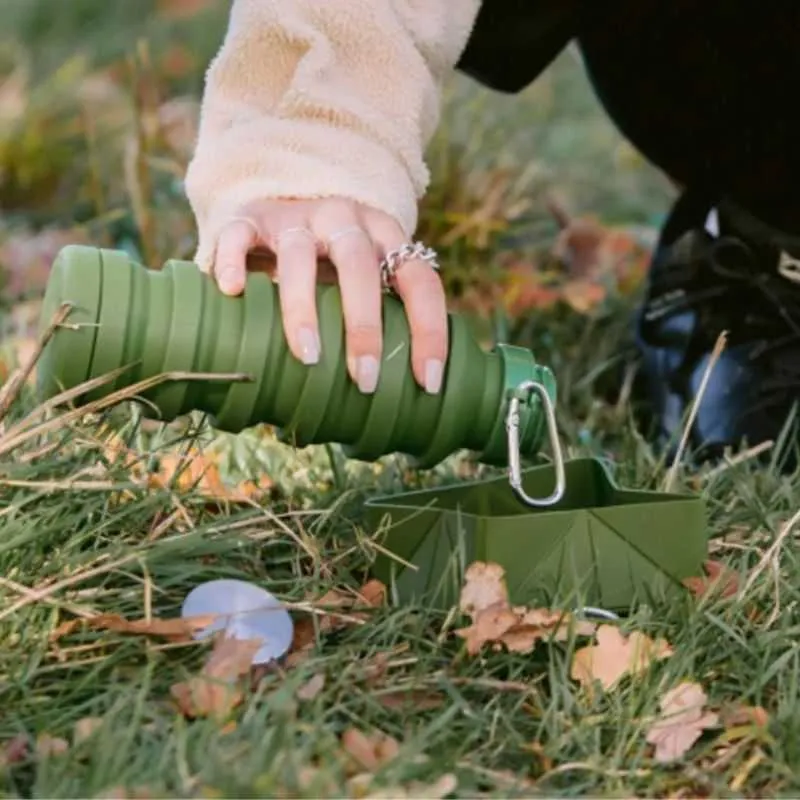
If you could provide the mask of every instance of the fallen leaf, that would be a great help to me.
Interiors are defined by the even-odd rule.
[[[326,682],[324,674],[320,673],[311,678],[310,680],[298,689],[297,694],[298,699],[305,701],[313,700],[323,689]]]
[[[708,559],[704,564],[705,576],[695,576],[684,579],[682,583],[693,594],[696,599],[700,599],[712,594],[718,593],[722,598],[730,598],[738,593],[740,584],[739,575],[721,562]]]
[[[355,593],[346,593],[333,588],[316,601],[311,601],[314,610],[295,622],[293,638],[290,653],[286,660],[286,666],[291,667],[302,662],[316,642],[316,629],[323,635],[366,620],[368,616],[363,612],[350,612],[354,606],[369,606],[375,608],[382,606],[386,596],[386,587],[379,580],[370,580]]]
[[[189,718],[205,717],[226,718],[241,701],[243,696],[241,689],[237,685],[239,679],[250,672],[255,654],[264,643],[259,639],[247,640],[218,636],[211,654],[199,674],[188,681],[175,684],[171,688],[171,693],[181,712]]]
[[[91,738],[96,731],[102,727],[103,722],[102,718],[92,717],[86,717],[78,720],[75,724],[73,734],[73,744],[76,745]]]
[[[367,734],[356,728],[349,728],[343,732],[341,739],[342,747],[347,754],[360,768],[374,773],[397,756],[400,750],[400,746],[396,739],[378,730],[373,730]]]
[[[604,689],[612,689],[625,675],[637,675],[647,670],[653,661],[663,659],[672,655],[672,649],[664,639],[653,640],[639,632],[633,632],[627,639],[616,627],[609,625],[602,625],[597,629],[596,636],[597,644],[581,648],[574,653],[570,676],[585,686],[591,686],[595,681],[599,681]]]
[[[186,455],[170,453],[163,454],[159,459],[159,470],[154,473],[148,473],[147,484],[150,488],[165,488],[173,486],[179,491],[185,493],[196,491],[206,500],[217,502],[245,503],[258,499],[271,490],[273,485],[271,480],[264,475],[257,483],[246,481],[239,486],[229,487],[222,479],[219,467],[213,458],[193,448]]]
[[[423,690],[395,690],[375,695],[375,701],[385,708],[394,710],[401,709],[420,711],[441,708],[445,702],[445,696],[441,693]]]
[[[69,744],[65,739],[57,737],[53,737],[48,734],[41,734],[36,741],[36,752],[38,757],[44,759],[65,754],[69,749]]]
[[[475,655],[487,644],[500,642],[503,636],[515,626],[518,620],[517,614],[508,605],[498,604],[495,606],[483,609],[475,614],[472,625],[455,631],[456,635],[465,640],[467,651],[470,655]]]
[[[481,562],[477,561],[469,565],[465,572],[464,583],[461,591],[459,607],[461,611],[473,617],[477,613],[496,606],[508,606],[509,601],[505,577],[505,570],[499,564]]]
[[[730,728],[742,726],[753,726],[762,728],[766,728],[769,724],[769,716],[766,710],[760,706],[747,706],[739,705],[731,708],[723,708],[720,713],[721,720],[725,728]]]
[[[382,606],[386,598],[386,586],[380,581],[376,579],[372,579],[365,584],[358,592],[359,599],[365,604],[372,607],[378,607]]]
[[[155,618],[135,620],[127,620],[119,615],[111,614],[102,614],[94,617],[69,620],[56,628],[50,635],[50,640],[55,641],[84,626],[92,629],[164,638],[174,642],[190,642],[194,633],[207,627],[215,621],[217,615],[204,615],[188,618],[179,618],[163,619]]]
[[[486,644],[502,645],[511,652],[525,653],[531,651],[539,641],[552,638],[556,641],[567,640],[571,626],[578,635],[592,635],[596,626],[590,622],[575,621],[570,614],[547,609],[532,609],[510,606],[503,568],[499,564],[475,562],[465,571],[465,580],[458,607],[472,618],[472,625],[455,631],[457,635],[465,640],[468,653],[475,656]]]
[[[26,734],[19,734],[0,745],[0,767],[6,766],[22,762],[26,760],[30,757],[29,738]]]
[[[706,695],[699,683],[684,682],[666,693],[660,701],[661,715],[648,731],[646,741],[655,746],[655,760],[661,763],[669,763],[680,758],[692,747],[706,729],[716,727],[720,721],[717,714],[705,711]]]

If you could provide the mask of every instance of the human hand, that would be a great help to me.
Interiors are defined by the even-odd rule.
[[[244,291],[248,252],[265,247],[275,254],[280,301],[285,333],[291,351],[303,364],[316,364],[326,343],[320,342],[315,297],[319,258],[326,256],[335,267],[340,285],[346,333],[347,365],[351,377],[363,393],[373,393],[378,383],[382,351],[382,284],[379,263],[387,253],[407,243],[401,228],[389,215],[343,198],[307,200],[270,200],[250,204],[231,219],[219,236],[213,273],[222,292],[234,296]],[[443,286],[435,270],[424,260],[410,260],[398,267],[391,285],[405,305],[412,336],[411,351],[413,374],[422,388],[433,395],[440,391],[448,346],[447,310]]]

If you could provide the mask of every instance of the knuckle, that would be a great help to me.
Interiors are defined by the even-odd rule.
[[[357,353],[379,353],[382,345],[382,331],[380,325],[371,322],[361,321],[351,323],[346,323],[346,335],[348,348]]]
[[[349,224],[354,221],[356,217],[354,203],[346,198],[336,197],[319,199],[316,209],[319,214],[323,214],[326,218],[339,220]]]
[[[412,329],[412,338],[413,344],[419,352],[434,356],[444,357],[447,347],[447,335],[444,329],[436,327],[423,327],[421,328]]]

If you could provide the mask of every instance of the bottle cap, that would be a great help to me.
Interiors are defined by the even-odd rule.
[[[221,579],[204,583],[192,590],[183,601],[182,618],[206,615],[218,615],[217,619],[210,625],[194,633],[194,639],[204,639],[218,631],[224,631],[228,637],[240,639],[260,639],[263,643],[252,660],[254,665],[263,664],[280,658],[290,649],[294,630],[291,616],[277,598],[264,589],[246,581],[230,579]]]

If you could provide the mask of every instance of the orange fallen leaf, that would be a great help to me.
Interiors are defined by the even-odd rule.
[[[190,642],[194,633],[207,627],[215,621],[217,615],[201,615],[196,617],[163,619],[155,618],[135,620],[128,620],[117,614],[102,614],[94,617],[69,620],[56,628],[50,635],[50,640],[55,641],[84,626],[92,629],[131,634],[160,637],[175,642]]]
[[[356,728],[349,728],[343,732],[341,739],[342,747],[359,768],[371,772],[375,772],[397,756],[400,750],[400,746],[396,739],[378,730],[372,730],[367,734]]]
[[[155,471],[150,470],[142,454],[131,450],[117,433],[112,431],[103,440],[102,452],[109,464],[122,464],[128,472],[133,483],[152,489],[164,489],[171,488],[181,493],[197,492],[203,498],[211,502],[246,503],[262,499],[272,491],[274,484],[268,476],[262,474],[257,481],[246,480],[232,487],[223,481],[219,467],[213,456],[193,448],[184,454],[169,452],[159,455],[159,468]]]
[[[48,734],[41,734],[36,741],[36,753],[39,758],[45,759],[65,754],[69,749],[69,744],[65,739],[58,737],[53,737]]]
[[[705,576],[693,576],[685,579],[681,582],[698,600],[716,592],[723,598],[730,598],[738,593],[740,584],[739,575],[721,562],[707,559],[704,563]]]
[[[749,706],[739,705],[731,708],[723,708],[720,713],[720,716],[725,728],[730,728],[742,726],[752,726],[762,728],[766,728],[769,724],[769,716],[766,710],[760,706]]]
[[[316,629],[324,635],[357,623],[366,619],[365,612],[350,612],[354,606],[380,607],[384,603],[386,595],[386,587],[379,580],[370,580],[355,593],[345,593],[336,589],[331,590],[313,603],[314,611],[295,622],[292,646],[286,661],[287,666],[295,666],[305,658],[316,641]]]
[[[166,488],[174,485],[177,490],[183,492],[197,491],[202,497],[210,501],[242,503],[257,499],[272,488],[272,481],[264,475],[258,482],[246,481],[239,486],[229,487],[222,479],[218,464],[210,457],[193,448],[185,455],[169,453],[162,455],[159,460],[159,471],[149,474],[147,483],[152,488]]]
[[[358,596],[361,603],[373,607],[381,607],[385,601],[387,592],[386,587],[382,582],[376,579],[372,579],[365,584],[358,592]]]
[[[597,629],[596,636],[597,644],[584,647],[575,652],[571,668],[570,676],[585,686],[591,686],[595,681],[599,681],[604,689],[612,689],[625,675],[637,675],[647,670],[654,661],[670,657],[673,652],[669,644],[663,639],[653,640],[639,632],[633,632],[627,639],[616,627],[609,625],[602,625]]]
[[[717,714],[705,711],[706,695],[699,683],[684,682],[666,693],[660,701],[661,715],[648,731],[646,741],[655,746],[655,760],[661,763],[670,763],[682,757],[695,743],[706,729],[717,727],[719,722]]]
[[[247,640],[218,636],[211,654],[199,674],[185,682],[177,683],[171,687],[171,693],[180,711],[189,718],[205,717],[226,718],[241,701],[244,695],[238,685],[239,679],[250,672],[255,654],[264,643],[259,639]]]
[[[495,563],[474,562],[466,571],[459,605],[460,609],[472,618],[472,625],[456,630],[456,635],[465,640],[468,654],[475,655],[487,644],[502,645],[511,652],[525,653],[531,651],[539,641],[552,638],[556,641],[565,641],[572,625],[577,635],[589,635],[595,631],[594,624],[574,620],[570,614],[553,610],[510,606],[503,568]]]

